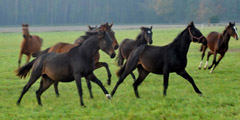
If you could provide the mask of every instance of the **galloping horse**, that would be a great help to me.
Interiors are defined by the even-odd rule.
[[[118,82],[111,93],[112,97],[116,91],[118,87],[123,81],[126,77],[128,75],[135,69],[137,68],[139,73],[138,79],[134,82],[133,86],[136,97],[140,98],[139,97],[138,91],[138,87],[143,81],[150,72],[152,73],[159,74],[163,74],[163,78],[164,82],[163,83],[164,89],[163,93],[165,97],[166,94],[168,85],[169,77],[169,73],[174,72],[181,76],[187,80],[191,83],[196,93],[200,94],[201,95],[202,94],[195,84],[194,81],[191,76],[187,73],[185,69],[187,64],[187,55],[189,48],[191,42],[197,42],[202,43],[206,42],[206,39],[199,30],[195,27],[193,22],[191,22],[175,39],[173,42],[165,46],[158,46],[142,45],[135,49],[130,55],[128,59],[122,68],[118,71],[117,75],[120,76]]]
[[[41,99],[40,97],[43,92],[50,87],[53,83],[58,82],[70,82],[74,80],[76,81],[77,86],[80,97],[80,103],[83,107],[84,105],[82,98],[82,92],[81,77],[85,77],[86,79],[94,82],[99,85],[105,94],[108,99],[111,99],[111,97],[99,79],[97,79],[93,72],[95,64],[94,63],[94,57],[100,48],[102,50],[106,53],[113,59],[116,55],[112,46],[112,40],[109,34],[106,30],[106,28],[102,27],[96,32],[88,32],[86,33],[88,37],[82,44],[77,46],[73,48],[68,52],[59,54],[60,53],[47,53],[38,57],[33,61],[23,66],[18,72],[18,76],[23,77],[29,72],[28,64],[33,64],[31,75],[28,83],[24,87],[21,94],[17,102],[18,106],[19,105],[23,96],[28,90],[35,81],[42,75],[42,79],[40,83],[40,87],[36,94],[39,105],[42,105]]]
[[[119,49],[117,60],[118,60],[118,66],[122,67],[121,66],[123,65],[124,59],[128,59],[129,56],[132,51],[139,46],[145,44],[152,44],[152,25],[150,28],[144,27],[140,27],[141,31],[137,37],[136,40],[128,39],[124,39],[121,43]],[[134,80],[135,82],[136,78],[135,80],[135,75],[132,73],[131,72],[132,77]]]
[[[22,54],[26,54],[27,56],[27,60],[26,62],[28,63],[32,54],[34,54],[36,52],[40,51],[42,44],[43,40],[38,36],[34,35],[30,35],[29,33],[28,26],[30,25],[26,24],[22,24],[22,28],[23,38],[24,38],[21,44],[21,48],[18,62],[18,69],[20,66],[21,62]]]
[[[214,32],[209,33],[207,37],[207,45],[202,45],[201,48],[202,54],[201,61],[199,67],[200,70],[202,65],[202,64],[206,49],[208,48],[211,50],[208,53],[207,58],[206,65],[205,63],[204,69],[209,68],[207,69],[211,69],[210,73],[214,72],[213,71],[219,63],[224,56],[228,49],[230,37],[232,36],[233,37],[237,40],[238,40],[239,36],[237,32],[237,27],[235,26],[235,22],[233,23],[229,22],[229,24],[222,33]],[[213,53],[214,55],[213,61],[211,66],[208,67],[208,63],[209,59],[209,58]],[[220,55],[217,62],[216,59],[217,53],[221,54]]]
[[[83,36],[82,36],[75,41],[76,44],[73,44],[60,42],[49,48],[38,53],[38,56],[40,56],[47,53],[48,52],[60,53],[64,53],[69,51],[74,47],[78,46],[78,45],[83,43],[84,41],[88,39],[89,36],[87,35]],[[102,24],[99,28],[87,26],[89,27],[89,31],[94,32],[95,32],[102,28],[103,27],[105,27],[107,32],[109,33],[113,41],[112,47],[113,45],[114,49],[117,49],[118,47],[118,43],[115,37],[115,35],[111,28],[113,24],[110,24],[110,26],[107,22],[106,24]],[[110,85],[111,83],[111,76],[112,76],[107,63],[105,62],[99,62],[100,56],[99,50],[94,57],[95,68],[93,69],[97,69],[104,66],[106,68],[108,76],[107,84]],[[86,79],[86,80],[90,95],[91,98],[93,98],[92,92],[91,89],[91,85],[90,81]],[[58,82],[55,82],[54,85],[56,95],[59,96],[58,86]],[[34,64],[30,64],[28,65],[33,65]],[[30,67],[32,66],[28,66]]]

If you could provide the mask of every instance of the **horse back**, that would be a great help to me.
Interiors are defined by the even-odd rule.
[[[137,42],[135,40],[129,39],[124,39],[121,43],[119,49],[121,52],[123,58],[127,59],[132,51],[133,50],[137,47]]]
[[[67,52],[71,49],[77,45],[75,44],[73,44],[60,42],[56,44],[50,48],[48,52],[63,53]]]
[[[211,51],[215,51],[213,50],[216,49],[219,39],[220,33],[216,32],[212,32],[210,33],[209,33],[207,37],[208,47]]]

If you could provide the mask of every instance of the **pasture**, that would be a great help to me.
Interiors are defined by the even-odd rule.
[[[136,99],[132,85],[133,81],[130,75],[127,77],[123,84],[120,85],[112,100],[106,99],[100,87],[92,82],[92,89],[94,98],[90,99],[86,84],[85,79],[82,79],[83,91],[83,97],[86,108],[80,107],[79,97],[75,82],[67,83],[59,83],[60,98],[56,97],[53,86],[50,87],[42,96],[43,107],[38,105],[35,93],[39,86],[39,80],[33,85],[23,98],[20,106],[15,105],[23,87],[27,82],[29,77],[22,80],[15,76],[14,71],[17,67],[20,45],[22,39],[22,33],[0,33],[0,111],[1,109],[0,119],[89,119],[112,120],[131,119],[137,120],[140,119],[240,119],[240,76],[239,72],[240,64],[240,42],[231,38],[229,44],[229,50],[219,65],[211,75],[208,70],[198,70],[198,66],[200,61],[201,52],[199,52],[200,44],[196,43],[191,43],[188,55],[188,64],[186,69],[193,79],[198,87],[202,92],[204,96],[198,96],[194,91],[190,83],[174,73],[170,73],[168,92],[167,96],[163,97],[163,75],[150,74],[141,85],[139,88],[140,99]],[[42,50],[59,42],[66,42],[73,43],[75,39],[84,34],[84,31],[49,32],[31,32],[30,26],[30,34],[34,34],[43,38],[43,45]],[[101,51],[101,56],[100,61],[108,62],[112,75],[112,83],[109,87],[107,84],[107,73],[104,67],[94,71],[96,75],[102,82],[108,91],[111,92],[118,79],[115,73],[118,69],[115,59],[110,59],[110,57]],[[172,28],[160,28],[156,29],[153,25],[153,45],[165,45],[171,42],[185,27]],[[115,35],[119,43],[125,38],[130,38],[135,39],[141,29],[121,30],[115,30],[113,25],[113,30],[115,31]],[[225,26],[209,27],[204,27],[196,26],[205,36],[211,31],[223,32]],[[26,60],[26,56],[23,54],[22,65]],[[209,64],[212,64],[212,55]],[[136,70],[134,75],[138,76]],[[206,56],[203,63],[205,64]]]

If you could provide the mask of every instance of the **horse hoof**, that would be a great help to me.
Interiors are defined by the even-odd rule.
[[[15,104],[18,106],[20,106],[20,103],[18,102]]]
[[[108,99],[112,99],[112,98],[110,94],[106,94],[106,98]]]
[[[201,67],[199,67],[199,70],[201,70]]]
[[[198,93],[199,96],[203,96],[203,94],[202,93]]]

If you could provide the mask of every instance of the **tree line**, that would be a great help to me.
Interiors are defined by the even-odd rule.
[[[119,24],[131,24],[150,23],[155,24],[167,23],[171,24],[176,23],[185,23],[193,20],[197,22],[204,23],[208,22],[210,18],[217,19],[221,22],[225,22],[232,21],[240,22],[240,0],[0,0],[0,26],[18,25],[22,23],[27,23],[37,25],[56,25],[97,24],[102,23],[107,21],[112,22]]]

